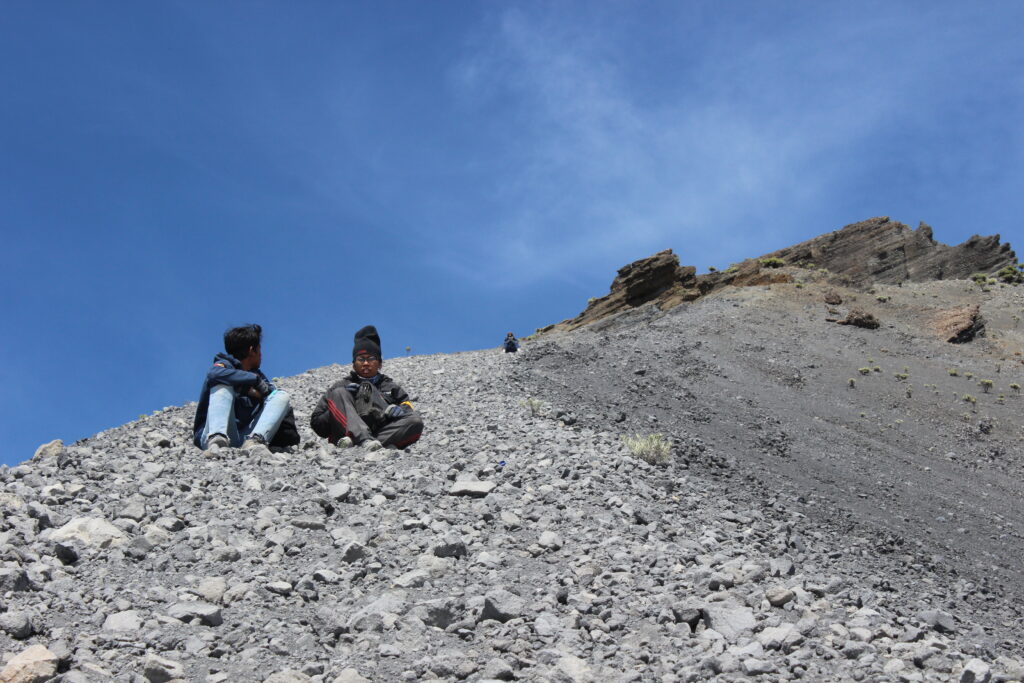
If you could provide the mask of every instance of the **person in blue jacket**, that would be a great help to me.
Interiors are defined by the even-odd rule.
[[[195,445],[205,450],[212,446],[224,447],[229,446],[250,449],[272,445],[282,447],[297,444],[299,440],[290,406],[290,394],[275,387],[260,369],[262,359],[261,348],[262,329],[259,324],[230,328],[224,335],[225,353],[217,353],[203,383],[193,426]],[[286,417],[290,418],[291,428],[279,431]]]

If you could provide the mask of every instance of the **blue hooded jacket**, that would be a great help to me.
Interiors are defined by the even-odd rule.
[[[221,352],[217,354],[203,384],[196,412],[193,429],[195,446],[201,447],[199,440],[207,418],[210,392],[212,387],[223,384],[233,387],[236,393],[233,408],[236,427],[240,432],[254,421],[261,411],[265,397],[258,401],[247,394],[248,390],[258,384],[261,380],[267,382],[273,391],[276,387],[260,370],[248,371],[241,369],[241,362],[229,354]]]

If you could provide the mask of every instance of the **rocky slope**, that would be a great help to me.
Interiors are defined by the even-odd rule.
[[[728,286],[754,286],[795,281],[791,274],[777,269],[783,265],[828,272],[834,282],[856,287],[887,284],[966,279],[977,273],[992,274],[1007,266],[1016,266],[1016,257],[1009,243],[1001,243],[999,235],[984,237],[974,236],[959,246],[947,246],[934,240],[931,227],[922,223],[916,231],[887,217],[879,217],[852,224],[802,243],[732,265],[728,270],[697,275],[695,266],[680,266],[678,257],[668,249],[620,268],[607,296],[592,299],[585,310],[574,318],[543,328],[541,332],[574,330],[625,311],[650,303],[667,310]]]
[[[1019,626],[1000,598],[950,573],[913,539],[880,547],[871,527],[852,522],[840,511],[831,525],[821,521],[829,499],[816,491],[769,490],[745,463],[804,451],[805,425],[778,421],[755,387],[780,392],[779,403],[820,385],[815,403],[889,402],[885,372],[854,392],[845,388],[846,361],[834,360],[845,385],[830,387],[802,360],[777,346],[745,349],[758,368],[731,366],[732,355],[714,350],[731,331],[721,326],[713,343],[708,325],[732,325],[744,314],[742,300],[708,299],[650,322],[650,336],[619,319],[620,328],[550,339],[512,357],[493,350],[388,361],[385,369],[411,391],[429,426],[425,438],[407,453],[336,450],[305,431],[301,448],[258,459],[232,448],[204,455],[188,441],[192,407],[174,407],[68,447],[52,443],[28,463],[0,470],[0,681],[374,681],[415,680],[634,681],[765,680],[977,681],[1022,679]],[[672,411],[681,419],[669,464],[657,467],[632,456],[619,439],[625,431],[666,431]],[[303,423],[320,392],[344,371],[335,365],[283,380]],[[822,414],[823,461],[866,445],[853,431]],[[823,323],[854,350],[866,331]],[[781,312],[750,323],[786,329]],[[620,392],[610,403],[600,391],[606,380]],[[669,381],[676,403],[650,385]],[[735,334],[732,345],[764,344]],[[877,437],[878,444],[897,438],[893,430]],[[990,491],[963,492],[973,502]],[[885,344],[902,343],[893,328]]]

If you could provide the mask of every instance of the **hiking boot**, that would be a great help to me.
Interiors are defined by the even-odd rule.
[[[260,435],[252,435],[245,441],[241,447],[243,451],[251,456],[269,456],[271,453],[264,438]]]
[[[228,447],[230,444],[229,440],[226,435],[219,433],[214,433],[207,438],[207,450],[211,449],[215,447],[219,449]]]
[[[352,447],[354,443],[351,437],[346,436],[339,439],[336,444],[336,447],[340,449],[344,449]]]
[[[380,441],[373,439],[375,440],[368,440],[360,444],[368,451],[375,451],[380,450],[383,446]]]

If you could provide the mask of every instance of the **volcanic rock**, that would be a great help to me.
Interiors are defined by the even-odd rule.
[[[58,660],[55,654],[42,645],[35,644],[14,656],[0,672],[0,683],[43,683],[51,679],[57,672]]]
[[[892,221],[887,217],[878,217],[855,223],[796,245],[767,254],[763,258],[780,258],[787,264],[810,263],[842,276],[855,286],[866,286],[877,283],[925,282],[930,280],[967,279],[977,272],[991,273],[1007,265],[1016,265],[1016,257],[1009,244],[1001,243],[999,235],[986,237],[974,236],[958,246],[948,246],[934,241],[932,227],[923,223],[915,230],[904,224]]]
[[[981,315],[980,306],[976,304],[971,304],[943,311],[936,316],[934,327],[938,335],[949,343],[964,343],[984,334],[985,322]]]
[[[592,300],[580,315],[559,325],[560,329],[571,330],[650,302],[658,303],[668,308],[684,301],[690,301],[700,297],[700,292],[696,289],[695,266],[680,267],[678,258],[670,248],[646,258],[635,261],[621,268],[612,283],[608,295]]]
[[[684,302],[690,302],[728,286],[739,287],[762,286],[796,282],[792,269],[823,273],[847,286],[867,287],[873,284],[895,284],[969,278],[976,272],[991,273],[1017,262],[1009,243],[1001,243],[999,234],[987,237],[974,236],[959,246],[948,246],[934,241],[931,227],[922,222],[916,231],[885,216],[855,223],[796,245],[735,264],[726,270],[697,275],[694,266],[679,266],[678,257],[668,249],[629,264],[619,270],[608,295],[590,300],[586,309],[574,318],[541,328],[540,332],[568,332],[652,303],[659,311],[667,311]],[[842,299],[833,289],[824,295],[825,303],[838,306]]]
[[[881,325],[874,315],[860,309],[851,309],[845,318],[837,322],[841,325],[851,325],[867,329],[876,329]]]

